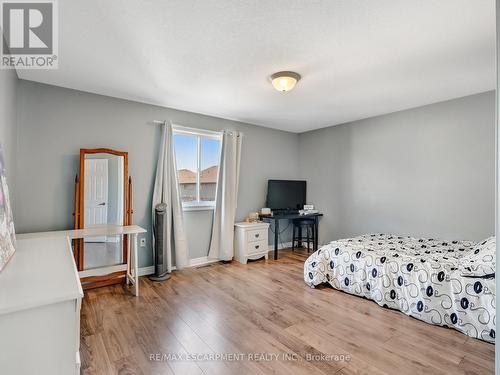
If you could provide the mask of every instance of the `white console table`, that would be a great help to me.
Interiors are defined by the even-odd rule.
[[[80,338],[80,310],[83,293],[72,253],[70,241],[64,237],[56,238],[34,238],[18,239],[13,257],[0,273],[0,373],[21,375],[42,374],[64,375],[80,373],[80,358],[79,354]]]
[[[80,277],[94,276],[98,276],[120,271],[126,271],[126,282],[134,286],[134,295],[139,296],[138,267],[138,251],[137,234],[148,232],[143,228],[136,225],[120,226],[122,225],[101,225],[89,228],[72,230],[43,232],[16,235],[18,239],[49,238],[68,238],[69,240],[78,239],[82,239],[90,237],[103,236],[127,235],[129,238],[127,252],[127,264],[122,264],[85,270],[78,272]]]
[[[74,261],[71,240],[102,235],[128,235],[130,239],[128,250],[128,264],[118,265],[127,271],[127,282],[134,285],[134,295],[139,295],[137,251],[137,235],[147,231],[137,225],[125,226],[106,225],[87,229],[33,233],[17,235],[16,252],[0,274],[0,374],[13,374],[20,375],[43,374],[59,375],[80,374],[80,311],[83,292],[80,280],[81,274],[89,271],[78,272]]]

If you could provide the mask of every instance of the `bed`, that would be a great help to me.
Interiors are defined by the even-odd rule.
[[[334,241],[322,247],[308,257],[304,266],[304,281],[311,287],[326,283],[336,289],[372,300],[382,306],[399,310],[404,313],[428,323],[453,328],[471,337],[494,343],[496,318],[495,309],[495,236],[479,243],[467,241],[443,241],[432,239],[422,239],[384,234],[371,234]]]

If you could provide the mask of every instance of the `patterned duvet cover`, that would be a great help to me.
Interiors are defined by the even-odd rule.
[[[408,315],[432,324],[451,327],[469,336],[494,343],[496,318],[495,309],[495,280],[494,275],[478,277],[462,276],[459,267],[460,259],[474,249],[475,242],[463,241],[443,241],[431,239],[421,239],[383,234],[371,234],[332,242],[313,253],[306,261],[304,267],[304,281],[311,287],[324,283],[345,292],[370,299],[382,306],[399,310]]]

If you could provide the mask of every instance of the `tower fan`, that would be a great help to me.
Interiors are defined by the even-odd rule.
[[[155,206],[155,215],[154,230],[155,236],[154,249],[155,271],[154,275],[150,276],[149,279],[153,281],[162,281],[167,280],[171,277],[168,272],[167,255],[166,257],[167,245],[167,240],[164,236],[165,231],[167,207],[166,203],[161,203]]]

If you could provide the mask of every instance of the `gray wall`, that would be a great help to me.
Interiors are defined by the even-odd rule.
[[[237,220],[243,219],[249,212],[261,209],[265,201],[267,178],[296,178],[298,174],[298,135],[228,120],[102,96],[21,80],[18,89],[19,115],[19,144],[17,168],[18,183],[15,198],[14,214],[18,233],[26,232],[67,229],[72,227],[74,177],[78,170],[79,148],[108,147],[129,152],[129,172],[133,179],[134,189],[134,223],[144,226],[150,231],[150,205],[160,137],[160,127],[147,123],[157,119],[169,119],[180,125],[213,130],[230,129],[244,132]],[[185,215],[190,248],[190,258],[207,256],[211,225],[211,212],[190,212]],[[149,236],[147,250],[140,249],[140,266],[147,266],[152,264]]]
[[[339,238],[372,232],[383,232],[453,239],[479,240],[494,233],[495,123],[495,96],[494,91],[475,95],[301,134],[299,138],[300,166],[300,176],[308,180],[308,200],[326,213],[320,225],[320,241],[324,242]]]
[[[0,143],[2,147],[6,163],[6,170],[9,187],[9,192],[12,200],[16,194],[15,189],[15,158],[17,142],[17,128],[16,123],[17,109],[16,100],[18,79],[15,70],[0,70]],[[1,32],[0,34],[0,42],[2,42]],[[14,207],[14,202],[11,203]]]

